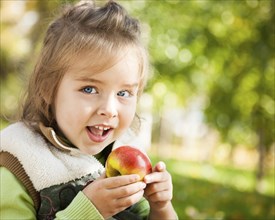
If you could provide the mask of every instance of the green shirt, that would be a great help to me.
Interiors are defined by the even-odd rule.
[[[7,169],[4,167],[0,167],[0,177],[1,189],[0,206],[0,219],[2,220],[21,219],[19,220],[28,219],[36,219],[36,211],[34,207],[33,201],[23,184]],[[67,208],[63,210],[56,213],[56,219],[83,219],[87,220],[91,219],[100,220],[104,219],[89,199],[80,191]],[[145,199],[143,199],[131,208],[131,212],[138,216],[142,219],[146,219],[148,215],[149,211],[149,207],[148,203]]]

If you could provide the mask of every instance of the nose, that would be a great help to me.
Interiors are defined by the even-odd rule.
[[[111,96],[105,97],[107,98],[101,97],[101,104],[100,104],[98,109],[97,112],[98,115],[104,116],[108,118],[112,118],[117,116],[118,115],[117,106],[116,100],[114,96],[110,95]]]

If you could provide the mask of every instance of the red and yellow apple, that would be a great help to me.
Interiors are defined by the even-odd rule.
[[[109,155],[106,162],[106,176],[109,177],[117,176],[122,175],[137,174],[140,176],[140,180],[143,180],[144,176],[152,172],[152,166],[149,158],[140,150],[136,148],[129,146],[122,146],[113,150]]]

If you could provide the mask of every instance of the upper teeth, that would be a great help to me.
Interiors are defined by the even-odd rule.
[[[109,127],[97,126],[93,126],[96,128],[100,130],[107,130],[111,128]]]

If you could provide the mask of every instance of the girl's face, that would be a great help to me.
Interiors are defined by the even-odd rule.
[[[95,73],[93,66],[88,65],[91,58],[83,56],[78,58],[71,67],[65,74],[61,82],[56,95],[54,106],[56,120],[59,128],[70,141],[83,152],[89,154],[94,155],[100,152],[109,144],[116,140],[124,131],[128,129],[135,115],[137,99],[137,95],[140,78],[137,55],[130,50],[121,59],[108,69],[100,72]]]

